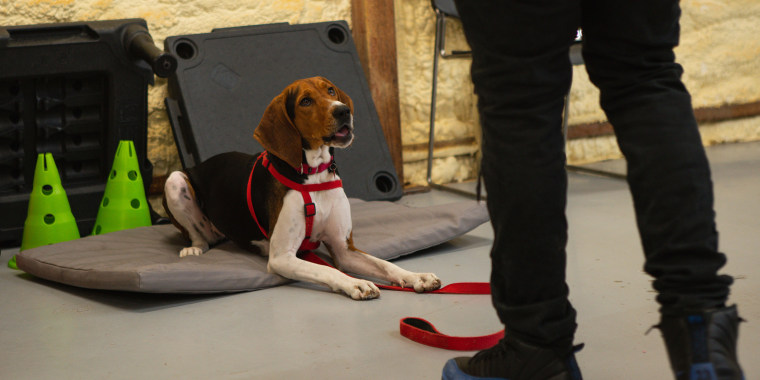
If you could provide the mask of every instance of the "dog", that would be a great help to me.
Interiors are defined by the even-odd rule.
[[[212,157],[193,168],[171,173],[166,182],[163,201],[164,207],[172,222],[192,244],[179,252],[180,257],[203,254],[214,244],[227,238],[244,248],[268,256],[268,271],[290,279],[325,285],[335,292],[342,292],[356,300],[377,298],[381,292],[373,282],[344,275],[341,270],[382,280],[420,292],[438,289],[442,283],[433,273],[413,273],[384,260],[376,258],[356,248],[353,241],[350,207],[333,159],[334,148],[347,148],[354,141],[353,102],[343,91],[323,77],[313,77],[296,81],[285,88],[267,107],[253,136],[266,151],[255,155],[231,152]],[[337,269],[308,262],[297,257],[298,251],[315,249],[321,243],[325,244]]]

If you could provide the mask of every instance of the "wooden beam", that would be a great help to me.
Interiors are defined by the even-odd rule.
[[[403,184],[403,170],[397,66],[394,9],[394,0],[351,0],[352,14],[352,34],[371,92],[376,109],[399,180]]]
[[[756,102],[737,104],[730,104],[712,107],[702,107],[694,109],[695,118],[699,124],[706,123],[711,123],[756,116],[760,115],[760,101]],[[614,133],[612,125],[607,121],[589,123],[573,124],[568,127],[568,140],[601,136],[610,135]]]
[[[477,139],[474,136],[468,137],[439,141],[434,141],[434,150],[454,147],[463,146],[470,146],[478,144]],[[423,143],[408,144],[403,146],[403,149],[409,151],[423,151],[427,152],[429,148],[429,142]]]

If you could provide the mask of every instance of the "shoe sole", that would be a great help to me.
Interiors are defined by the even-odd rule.
[[[449,359],[446,363],[443,369],[442,376],[442,380],[510,380],[505,378],[485,377],[478,377],[467,374],[462,371],[458,366],[454,359]]]

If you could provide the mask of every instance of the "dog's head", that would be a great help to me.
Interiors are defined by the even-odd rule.
[[[296,81],[288,86],[277,96],[271,102],[266,109],[254,133],[256,140],[268,151],[297,169],[301,167],[303,149],[316,149],[323,145],[341,148],[349,146],[353,140],[353,105],[351,99],[342,91],[328,80],[322,77],[313,77]]]

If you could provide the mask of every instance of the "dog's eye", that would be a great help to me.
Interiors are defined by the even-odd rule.
[[[336,92],[334,88],[330,87],[329,89],[328,87],[328,94],[334,96],[336,95]]]
[[[299,104],[301,106],[305,106],[303,107],[310,106],[312,103],[312,99],[308,97],[306,97],[302,99]]]

